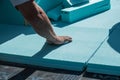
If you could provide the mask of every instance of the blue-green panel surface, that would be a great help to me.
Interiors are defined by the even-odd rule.
[[[13,24],[17,25],[15,24],[20,25],[24,25],[25,23],[24,19],[20,12],[14,7],[13,6],[10,1],[11,0],[1,0],[0,3],[0,11],[1,9],[0,14],[0,24],[10,24],[15,25]],[[41,0],[35,0],[37,4],[38,4],[42,7],[45,12],[48,12],[46,11],[50,10],[58,5],[63,1],[61,0],[53,0],[55,1],[52,0],[54,2],[51,2],[51,0]]]
[[[116,0],[111,0],[111,8],[110,10],[100,14],[91,17],[78,22],[70,25],[66,25],[63,23],[55,23],[55,30],[58,35],[69,35],[73,37],[73,42],[69,43],[69,44],[58,46],[56,46],[45,44],[45,39],[42,38],[35,33],[31,27],[18,26],[10,25],[0,25],[0,61],[15,62],[22,64],[34,65],[41,66],[56,68],[71,70],[81,71],[84,67],[88,65],[87,71],[90,72],[100,73],[104,74],[119,75],[120,73],[120,65],[119,61],[120,55],[119,56],[120,50],[119,41],[120,41],[119,37],[120,31],[120,27],[119,29],[120,23],[120,16],[119,18],[120,10],[119,12],[120,5],[120,1]],[[59,27],[61,28],[56,28]]]
[[[63,4],[65,8],[68,7],[69,7],[80,4],[85,3],[90,1],[88,0],[63,0]]]
[[[120,57],[120,42],[119,44],[120,38],[119,36],[120,32],[120,23],[118,23],[114,25],[110,30],[109,35],[105,41],[100,48],[96,53],[91,59],[88,64],[88,66],[87,71],[90,72],[100,73],[105,74],[116,75],[120,76],[120,59],[119,61]]]
[[[83,5],[75,6],[68,8],[62,9],[62,15],[61,13],[62,18],[62,21],[67,22],[74,22],[85,18],[91,16],[95,14],[97,14],[106,10],[110,9],[110,0],[89,0],[89,3],[87,3]]]
[[[18,11],[14,8],[10,2],[10,0],[1,0],[0,3],[0,24],[16,24],[19,25],[17,24],[22,25],[24,24],[24,19],[20,13],[18,12],[20,11]]]
[[[88,60],[97,48],[108,34],[106,33],[107,29],[103,28],[96,28],[90,27],[92,28],[86,27],[70,26],[62,28],[63,29],[55,27],[56,28],[54,28],[58,35],[70,35],[73,39],[74,40],[70,43],[64,45],[58,46],[53,45],[49,45],[45,43],[45,39],[42,38],[36,34],[35,33],[32,29],[31,27],[17,26],[4,25],[0,25],[0,37],[1,35],[0,42],[0,60],[3,61],[14,62],[22,64],[26,64],[36,66],[50,67],[55,68],[71,70],[82,71],[86,65],[87,60]]]
[[[120,4],[119,6],[120,2],[120,1],[116,0],[112,0],[111,3],[111,10],[110,10],[106,12],[97,16],[93,17],[98,19],[98,16],[99,16],[99,20],[102,22],[98,23],[98,22],[95,24],[102,25],[110,28],[107,30],[109,30],[108,33],[109,34],[107,38],[106,36],[106,39],[100,47],[96,52],[94,56],[92,57],[88,63],[88,66],[87,71],[90,72],[99,73],[112,75],[116,75],[120,76],[120,60],[119,62],[120,54],[120,46],[119,42],[120,40],[119,36],[120,32],[120,16],[119,18],[120,10],[119,12]],[[89,21],[91,20],[92,21],[91,23],[91,24],[90,23],[88,23],[86,22],[87,25],[89,25],[93,24],[92,23],[94,23],[93,18],[86,20]],[[85,25],[85,22],[84,23]]]
[[[46,12],[54,8],[60,4],[61,4],[63,0],[51,0],[53,1],[49,0],[35,0],[44,10]]]
[[[61,5],[59,5],[53,9],[48,11],[47,14],[47,16],[51,19],[56,21],[60,19],[61,13],[61,9],[64,7]]]

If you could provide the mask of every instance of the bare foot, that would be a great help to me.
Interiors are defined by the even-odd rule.
[[[47,40],[48,43],[51,44],[59,45],[71,42],[72,40],[72,38],[68,36],[57,36],[56,41],[51,41]]]

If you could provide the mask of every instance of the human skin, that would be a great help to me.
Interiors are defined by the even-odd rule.
[[[32,26],[33,28],[36,32],[37,33],[41,36],[47,39],[45,40],[50,44],[57,44],[55,45],[63,44],[67,42],[71,42],[72,40],[73,39],[69,36],[57,36],[53,29],[50,21],[46,14],[40,6],[35,3],[35,1],[28,1],[28,2],[21,4],[15,7],[22,13],[22,14],[25,18]]]

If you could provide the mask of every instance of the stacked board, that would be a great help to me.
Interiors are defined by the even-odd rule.
[[[120,56],[120,41],[119,43],[120,39],[119,35],[120,33],[120,23],[117,23],[117,24],[113,26],[114,27],[110,29],[109,35],[106,39],[105,41],[99,49],[91,59],[88,63],[88,66],[87,71],[90,72],[99,73],[112,75],[116,75],[120,76],[120,60],[119,62]]]
[[[64,7],[69,7],[77,5],[84,3],[86,3],[90,1],[88,0],[63,0],[63,3]]]
[[[99,13],[104,11],[110,9],[110,0],[89,0],[89,3],[83,4],[84,5],[79,5],[68,8],[62,9],[62,14],[61,15],[62,21],[72,23],[70,22],[74,22],[85,18]]]
[[[108,11],[90,18],[71,25],[60,28],[56,27],[54,28],[58,35],[69,35],[73,38],[73,42],[63,45],[58,46],[45,44],[46,43],[45,39],[36,34],[31,27],[27,27],[15,25],[4,25],[0,24],[0,61],[15,63],[22,64],[37,66],[49,67],[52,68],[65,69],[69,70],[82,71],[86,66],[88,72],[100,73],[105,74],[114,75],[118,75],[119,77],[120,71],[120,64],[119,60],[120,56],[120,46],[119,42],[120,40],[119,36],[120,32],[120,22],[119,24],[120,19],[119,14],[120,14],[119,9],[119,1],[112,1],[112,6],[111,10]],[[110,1],[108,0],[109,1],[105,3],[107,3]],[[57,22],[56,25],[58,25]]]
[[[18,10],[11,4],[10,0],[1,0],[0,3],[0,11],[1,9],[0,16],[0,24],[4,24],[17,25],[28,25],[28,24],[24,18]],[[37,4],[41,6],[45,12],[46,12],[51,9],[55,7],[63,1],[60,0],[54,0],[52,3],[51,0],[39,0],[35,0]],[[47,1],[47,3],[45,2]]]
[[[1,41],[0,48],[0,61],[4,61],[16,63],[23,64],[31,65],[35,66],[39,66],[55,68],[64,69],[70,70],[81,71],[86,67],[86,63],[90,57],[91,57],[95,50],[104,39],[106,36],[106,29],[100,28],[102,29],[96,28],[88,28],[72,27],[66,27],[63,29],[58,28],[54,28],[58,35],[71,35],[73,39],[74,40],[70,43],[63,45],[57,46],[53,45],[49,45],[45,43],[45,39],[44,39],[36,34],[34,33],[30,27],[25,28],[25,27],[20,26],[6,25],[0,25],[2,31],[0,36],[2,37],[0,41]],[[8,28],[10,29],[3,29],[5,28],[5,27]],[[33,33],[32,34],[29,32],[33,32]],[[91,37],[95,36],[94,37],[94,38]],[[26,34],[23,33],[25,32]],[[4,31],[5,30],[7,31]],[[7,36],[9,37],[6,37]],[[97,39],[94,39],[95,38]]]
[[[119,13],[120,15],[119,9],[120,5],[119,7],[120,1],[114,0],[115,1],[111,1],[111,6],[112,6],[110,11],[106,12],[108,14],[104,14],[102,15],[101,13],[101,18],[99,18],[100,22],[102,21],[102,25],[103,23],[105,28],[105,26],[107,27],[109,26],[107,33],[108,31],[108,35],[105,40],[101,45],[99,49],[98,49],[93,57],[88,62],[87,70],[88,72],[104,74],[115,75],[120,76],[120,60],[119,62],[120,54],[120,43],[119,45],[120,37],[119,38],[120,30],[120,20]],[[97,23],[97,24],[101,25],[98,23]],[[111,17],[112,16],[114,17]],[[107,21],[108,20],[110,21]]]

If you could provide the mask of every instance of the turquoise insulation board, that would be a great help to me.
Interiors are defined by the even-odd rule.
[[[22,24],[23,26],[24,22],[24,19],[20,13],[18,12],[20,11],[18,11],[14,8],[10,2],[10,0],[1,0],[0,3],[0,24],[15,24],[19,25],[17,24],[21,25]]]
[[[62,5],[58,5],[58,6],[51,10],[47,12],[47,16],[51,19],[55,21],[59,20],[61,15],[61,9],[64,7]]]
[[[16,10],[11,3],[10,0],[1,0],[0,3],[0,11],[1,9],[0,14],[0,24],[5,24],[20,25],[24,25],[24,24],[27,25],[27,24],[25,24],[25,21],[25,20],[19,11]],[[37,4],[38,4],[42,7],[45,12],[46,12],[51,9],[55,7],[61,3],[63,1],[61,0],[52,0],[54,2],[51,2],[51,0],[39,0],[35,0]]]
[[[120,38],[119,36],[120,32],[120,23],[117,23],[117,24],[113,26],[110,30],[109,35],[98,51],[96,53],[89,62],[88,65],[87,71],[89,72],[100,73],[105,74],[116,75],[120,76],[120,59],[119,61],[120,57],[120,42],[119,44]]]
[[[100,24],[104,24],[107,28],[107,26],[111,28],[108,29],[108,34],[109,34],[106,38],[105,40],[100,47],[96,52],[94,56],[92,57],[88,63],[87,70],[89,72],[99,73],[112,75],[116,75],[120,76],[120,59],[119,61],[120,57],[120,42],[119,44],[120,38],[119,36],[120,32],[120,16],[119,18],[120,10],[119,12],[120,6],[120,1],[116,0],[112,0],[111,3],[111,11],[110,9],[107,13],[106,11],[107,14],[102,13],[104,14],[104,17],[102,17],[102,15],[100,20],[103,22]],[[97,24],[101,25],[98,23],[97,23]],[[103,20],[101,19],[104,18]],[[110,21],[107,21],[108,20]]]
[[[93,15],[97,14],[106,10],[110,9],[110,0],[89,0],[89,3],[83,5],[75,6],[68,8],[62,9],[62,14],[61,15],[62,21],[67,22],[71,22],[69,23],[74,22],[80,20]]]
[[[43,8],[45,12],[46,12],[54,8],[60,4],[61,4],[63,0],[51,0],[53,1],[49,0],[35,0],[38,4],[39,5]]]
[[[119,39],[120,29],[120,10],[119,12],[120,6],[120,1],[118,0],[111,0],[111,8],[110,10],[105,12],[83,20],[73,24],[68,25],[64,25],[64,23],[56,23],[52,25],[56,26],[54,28],[55,32],[59,35],[69,35],[74,39],[71,43],[59,46],[49,45],[45,43],[45,39],[37,35],[31,27],[20,26],[10,25],[4,25],[0,24],[0,61],[5,61],[14,63],[31,65],[35,66],[52,67],[52,68],[65,69],[69,70],[82,71],[87,65],[87,71],[90,72],[106,74],[115,75],[119,75],[120,73],[120,65],[119,61],[120,55],[120,48],[119,44],[120,38]],[[5,1],[3,0],[2,0],[1,3]],[[110,0],[105,0],[108,1]]]
[[[63,4],[65,8],[68,7],[69,7],[80,4],[85,3],[90,1],[88,0],[63,0]]]
[[[87,61],[91,56],[100,44],[108,34],[106,34],[106,29],[104,28],[96,28],[90,27],[92,28],[86,27],[70,26],[62,28],[63,29],[55,27],[54,28],[54,29],[58,35],[70,35],[73,39],[74,40],[70,43],[63,45],[57,46],[53,45],[49,45],[44,42],[47,41],[43,38],[39,36],[33,31],[31,27],[18,26],[8,25],[0,25],[0,37],[1,35],[0,42],[0,61],[4,61],[22,64],[24,64],[36,66],[50,67],[54,68],[70,70],[81,71],[86,67],[86,63]]]

